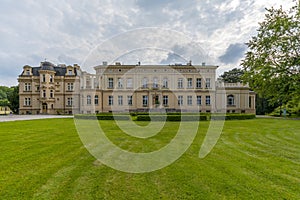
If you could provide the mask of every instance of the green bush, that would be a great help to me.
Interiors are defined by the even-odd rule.
[[[96,115],[75,115],[75,118],[80,119],[88,119],[97,120],[95,119],[100,120],[130,120],[130,116],[126,115],[120,115],[104,114],[98,114]]]
[[[200,121],[206,121],[207,119],[207,117],[206,116],[194,115],[150,115],[152,116],[146,115],[138,115],[136,119],[138,121]]]
[[[225,115],[219,114],[202,114],[201,112],[201,115],[194,113],[177,113],[177,115],[168,113],[166,114],[154,113],[149,115],[149,113],[137,113],[133,115],[131,114],[132,118],[137,121],[194,121],[221,120],[240,120],[253,119],[255,118],[255,114],[229,114]],[[79,119],[110,120],[131,120],[131,116],[123,114],[103,113],[99,113],[101,114],[93,115],[75,115],[75,118]]]
[[[257,116],[254,114],[235,114],[219,115],[213,115],[213,114],[209,117],[211,121],[212,120],[225,120],[223,119],[228,120],[240,120],[253,119]]]

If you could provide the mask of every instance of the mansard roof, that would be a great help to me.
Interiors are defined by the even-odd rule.
[[[67,69],[65,65],[55,65],[50,62],[46,61],[45,62],[41,62],[41,65],[38,67],[32,67],[32,75],[35,76],[39,76],[40,74],[40,70],[54,71],[55,72],[55,76],[65,76],[67,71]],[[78,69],[74,68],[75,75],[77,75],[77,70]]]

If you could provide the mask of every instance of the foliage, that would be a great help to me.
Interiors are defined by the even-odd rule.
[[[9,101],[6,99],[2,100],[0,100],[0,106],[1,106],[5,107],[9,105]]]
[[[0,86],[0,100],[4,100],[7,99],[7,93],[9,92],[10,88],[5,86]]]
[[[0,86],[0,104],[3,106],[7,106],[11,109],[13,113],[18,113],[19,105],[19,87],[17,86],[8,87],[6,86]]]
[[[286,112],[286,116],[298,116],[299,118],[300,114],[300,100],[298,99],[294,99],[290,101],[284,106],[280,106],[275,109],[272,113],[269,114],[272,116],[281,116],[283,115],[283,111],[285,108]]]
[[[288,11],[283,10],[282,7],[278,9],[273,8],[267,9],[264,21],[259,24],[258,34],[251,39],[247,44],[249,49],[242,63],[245,73],[243,76],[243,81],[248,82],[251,88],[260,95],[269,99],[271,104],[275,104],[277,102],[285,104],[294,98],[298,98],[300,95],[300,54],[300,17],[299,2],[295,2],[297,4]]]
[[[244,73],[245,72],[241,69],[235,68],[233,69],[223,73],[220,77],[219,79],[226,83],[233,83],[242,82],[241,78]]]
[[[193,115],[189,114],[185,115],[186,114],[176,115],[150,115],[152,116],[144,115],[137,115],[137,121],[196,121],[219,120],[237,120],[254,119],[256,115],[252,114],[236,114],[216,115],[210,114],[202,115],[197,115],[194,113]]]
[[[75,115],[75,118],[80,119],[98,120],[130,120],[130,116],[128,115],[113,115],[110,113],[103,113],[105,114],[100,113],[102,114],[92,115]]]
[[[226,121],[221,137],[211,153],[203,159],[198,158],[199,150],[209,126],[207,121],[200,122],[198,132],[192,144],[182,156],[168,167],[150,173],[134,174],[121,172],[108,167],[95,159],[83,146],[75,127],[73,119],[48,119],[42,120],[7,122],[2,122],[0,126],[0,136],[1,140],[0,153],[0,199],[300,199],[299,174],[300,169],[299,160],[300,151],[299,147],[300,127],[299,121],[293,120],[267,119],[259,119],[243,121]],[[144,139],[131,137],[122,131],[114,121],[100,121],[101,127],[111,141],[122,149],[134,152],[152,152],[167,145],[174,138],[180,123],[176,122],[167,122],[160,132],[155,136]],[[137,122],[141,126],[147,122]]]
[[[256,113],[257,115],[261,115],[270,114],[276,107],[280,106],[280,102],[275,102],[272,106],[269,102],[268,99],[264,97],[260,97],[259,95],[256,95],[255,103],[256,109]]]
[[[15,86],[11,87],[7,95],[8,100],[9,102],[9,106],[13,113],[18,113],[19,107],[19,86]]]
[[[226,114],[225,116],[223,115],[212,115],[210,116],[210,120],[225,120],[223,119],[228,120],[242,120],[253,119],[257,116],[254,114]]]
[[[206,116],[194,115],[149,115],[151,116],[145,115],[137,115],[137,121],[200,121],[206,121],[207,119],[207,117]]]

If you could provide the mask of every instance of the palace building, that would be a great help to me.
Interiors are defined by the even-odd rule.
[[[102,64],[94,67],[96,73],[89,73],[81,70],[80,66],[76,65],[71,66],[61,65],[55,65],[46,61],[41,63],[39,67],[33,67],[25,65],[21,74],[18,79],[19,83],[20,105],[19,114],[85,114],[107,112],[121,112],[134,111],[149,112],[147,111],[159,112],[163,111],[170,112],[204,112],[251,113],[255,113],[255,93],[249,90],[249,85],[238,83],[221,83],[216,80],[216,70],[218,66],[206,65],[192,65],[190,62],[185,65],[180,64],[170,65],[142,65],[139,63],[136,65],[124,65],[118,62],[110,66],[105,62]]]

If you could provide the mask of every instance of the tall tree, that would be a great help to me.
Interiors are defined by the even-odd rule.
[[[14,86],[10,88],[10,90],[7,95],[8,96],[9,106],[13,113],[18,113],[19,107],[19,86]]]
[[[257,36],[254,37],[247,43],[248,47],[248,51],[242,63],[245,73],[243,76],[243,80],[249,83],[251,88],[257,93],[266,97],[269,99],[271,104],[279,103],[285,104],[292,99],[300,99],[300,17],[299,2],[296,2],[294,7],[286,11],[281,8],[277,9],[273,8],[268,9],[263,22],[259,23],[260,27],[257,31]]]
[[[235,83],[243,81],[241,80],[242,76],[244,73],[245,72],[241,69],[235,68],[233,69],[223,73],[220,77],[220,79],[226,83]]]
[[[4,100],[7,99],[7,94],[9,90],[9,87],[4,86],[0,86],[0,100]]]

